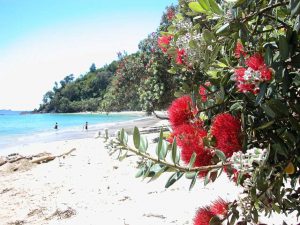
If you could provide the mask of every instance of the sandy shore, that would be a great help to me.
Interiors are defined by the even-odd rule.
[[[163,188],[170,174],[163,174],[161,178],[151,183],[135,178],[138,157],[134,156],[127,158],[121,162],[116,159],[116,155],[110,156],[104,146],[103,140],[99,138],[87,137],[88,138],[34,144],[8,149],[5,154],[9,152],[17,152],[28,155],[43,152],[47,152],[58,155],[71,149],[77,149],[69,155],[57,158],[52,161],[41,164],[32,164],[25,160],[12,164],[8,163],[0,167],[0,197],[1,201],[0,212],[0,225],[7,225],[28,224],[32,225],[51,224],[94,225],[102,224],[121,225],[147,225],[168,224],[185,225],[192,224],[192,219],[197,208],[208,204],[219,196],[232,201],[236,196],[239,190],[224,176],[211,185],[205,187],[199,180],[192,191],[188,191],[190,180],[183,178],[168,189]],[[157,126],[161,124],[156,120],[148,119],[136,125],[142,127]],[[281,217],[276,217],[276,221],[271,219],[269,224],[282,224]],[[158,134],[148,134],[148,140],[151,141]],[[127,124],[127,129],[131,128],[133,124]]]

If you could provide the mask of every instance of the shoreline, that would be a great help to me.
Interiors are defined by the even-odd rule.
[[[83,130],[81,126],[77,126],[71,127],[67,129],[55,131],[50,131],[20,136],[18,138],[20,139],[15,139],[14,143],[6,145],[0,149],[0,156],[1,156],[16,152],[20,148],[28,146],[35,144],[35,145],[39,145],[45,143],[45,144],[58,141],[64,142],[65,141],[70,141],[79,139],[92,138],[99,132],[103,133],[104,129],[108,129],[110,135],[112,135],[118,130],[122,128],[126,129],[128,131],[133,130],[134,126],[136,126],[140,128],[150,126],[154,124],[160,120],[152,116],[143,116],[145,117],[137,118],[125,121],[115,122],[102,123],[90,125],[88,131]]]
[[[130,119],[117,122],[108,122],[90,123],[88,131],[85,131],[82,127],[82,125],[77,125],[66,127],[56,130],[51,129],[39,132],[36,131],[31,133],[25,134],[19,134],[5,135],[0,138],[1,141],[0,146],[0,155],[9,148],[27,145],[31,143],[44,143],[55,141],[76,139],[80,139],[84,138],[93,137],[95,133],[107,128],[110,130],[110,133],[114,132],[118,129],[122,128],[123,126],[127,127],[128,126],[133,128],[134,126],[131,124],[139,124],[143,125],[151,124],[151,122],[147,122],[148,120],[152,121],[156,121],[153,116],[146,116],[143,111],[138,111],[134,112],[126,111],[127,112],[116,113],[112,114],[115,116],[120,115],[132,115],[136,117]]]

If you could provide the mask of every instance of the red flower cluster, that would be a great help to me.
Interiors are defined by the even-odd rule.
[[[196,167],[211,165],[211,161],[214,155],[212,150],[204,146],[203,140],[207,135],[207,131],[197,124],[184,124],[180,126],[174,131],[174,136],[176,136],[177,143],[182,149],[181,153],[181,157],[184,162],[188,164],[194,152],[196,153],[196,159],[194,165]],[[200,177],[202,177],[206,176],[207,172],[206,171],[198,173]]]
[[[171,39],[172,41],[173,36],[171,35],[164,35],[166,36],[162,36],[158,38],[158,44],[161,50],[165,53],[166,53],[169,46]]]
[[[183,124],[189,123],[194,117],[194,116],[193,112],[195,108],[193,105],[193,104],[192,100],[190,96],[186,95],[176,99],[177,100],[174,100],[168,110],[169,120],[173,128],[175,128]]]
[[[247,54],[244,50],[244,47],[241,42],[237,42],[235,50],[235,56],[236,58],[240,58],[242,54],[243,57],[245,57],[247,56]]]
[[[259,84],[263,82],[269,81],[272,79],[272,75],[271,70],[267,67],[261,54],[257,53],[252,56],[247,58],[247,56],[246,52],[244,50],[243,45],[239,42],[238,41],[235,51],[235,56],[238,58],[242,55],[248,59],[246,59],[246,64],[249,68],[239,68],[235,69],[235,80],[237,83],[237,87],[239,91],[243,93],[250,92],[254,94],[255,94],[259,93],[260,89],[259,88]]]
[[[194,219],[194,225],[209,225],[209,223],[212,217],[214,217],[214,214],[210,211],[208,207],[203,207],[205,208],[200,208],[196,213],[196,215]]]
[[[174,137],[176,137],[177,143],[181,148],[181,159],[187,164],[189,163],[190,159],[194,152],[196,153],[196,158],[194,166],[197,167],[211,165],[214,154],[213,150],[205,146],[203,139],[207,137],[208,133],[206,129],[203,126],[203,122],[199,119],[195,117],[197,109],[193,104],[192,99],[188,96],[184,96],[175,100],[174,100],[168,110],[169,119],[173,130],[173,132],[169,141],[172,142]],[[211,127],[211,134],[215,136],[216,140],[216,148],[224,152],[227,157],[230,157],[235,151],[239,151],[241,149],[241,145],[239,141],[241,130],[240,122],[230,114],[225,113],[223,114],[219,114],[214,120]],[[203,177],[208,173],[206,172],[201,172],[198,176]]]
[[[217,216],[223,217],[227,215],[228,209],[228,205],[229,203],[220,198],[216,201],[209,207],[204,207],[199,209],[196,213],[196,215],[194,219],[194,225],[209,225],[209,223],[212,217]]]
[[[199,88],[199,93],[201,97],[201,100],[204,104],[207,100],[207,89],[202,85],[200,85]],[[206,83],[205,81],[205,86],[207,87],[211,86],[211,84],[208,80]]]
[[[168,112],[170,123],[173,129],[172,138],[176,137],[177,143],[181,148],[181,157],[184,162],[188,164],[192,155],[194,152],[197,154],[196,159],[194,166],[203,166],[210,165],[213,155],[211,150],[205,147],[203,142],[203,138],[207,136],[207,131],[203,127],[203,123],[198,119],[194,117],[198,109],[193,105],[192,99],[188,96],[184,96],[175,100],[174,100],[170,107],[169,106]],[[198,175],[202,177],[206,175],[206,172],[203,172]],[[173,141],[170,137],[169,141]]]
[[[215,137],[216,141],[216,148],[220,150],[225,153],[226,157],[230,157],[235,152],[239,151],[242,147],[240,141],[241,129],[241,125],[239,120],[230,114],[228,113],[222,113],[224,114],[219,114],[215,117],[213,122],[211,126],[211,134]]]
[[[180,65],[186,64],[187,59],[187,55],[184,49],[177,49],[176,51],[177,55],[176,58],[176,62],[179,66]]]
[[[175,15],[175,11],[173,9],[169,8],[167,11],[167,18],[169,21],[173,20],[173,19]]]

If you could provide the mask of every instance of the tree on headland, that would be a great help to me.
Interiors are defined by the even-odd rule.
[[[92,64],[89,70],[91,71],[89,72],[95,72],[96,71],[96,67],[95,63],[92,63]]]

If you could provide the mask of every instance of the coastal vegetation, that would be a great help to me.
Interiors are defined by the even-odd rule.
[[[157,110],[166,109],[175,97],[175,92],[180,91],[185,81],[190,82],[189,71],[184,71],[172,72],[172,77],[168,71],[171,67],[172,59],[163,52],[159,45],[158,40],[161,32],[167,32],[167,28],[171,25],[171,16],[168,12],[174,12],[175,6],[169,6],[163,15],[158,29],[139,43],[139,50],[135,53],[131,54],[123,53],[118,53],[118,60],[115,61],[98,69],[94,63],[90,67],[89,72],[74,80],[73,74],[67,76],[58,83],[55,82],[53,89],[45,93],[42,104],[36,112],[55,112],[60,113],[90,111],[102,111],[106,112],[128,110],[143,110],[150,112]]]
[[[238,0],[223,1],[215,0],[179,0],[178,7],[168,9],[165,15],[169,26],[161,28],[157,43],[167,62],[163,68],[160,60],[154,59],[151,63],[156,71],[142,79],[156,80],[160,71],[167,71],[176,84],[172,90],[177,98],[168,106],[168,115],[171,128],[170,135],[162,130],[159,136],[155,154],[148,153],[148,141],[141,134],[137,126],[133,132],[133,145],[129,145],[128,135],[124,129],[120,130],[116,138],[109,139],[108,148],[119,152],[119,160],[125,159],[128,152],[132,152],[142,157],[139,170],[136,176],[153,181],[164,173],[172,173],[166,184],[166,189],[183,177],[191,180],[191,189],[199,178],[206,184],[213,182],[223,173],[227,174],[231,181],[237,184],[243,190],[234,201],[228,201],[220,197],[210,205],[200,207],[194,216],[194,225],[239,224],[260,224],[261,215],[270,216],[275,213],[289,214],[294,213],[300,216],[300,134],[300,106],[299,102],[300,56],[299,34],[300,28],[300,2],[295,0],[282,1]],[[153,106],[147,105],[153,111],[166,90],[157,88],[158,100]],[[146,85],[142,90],[147,90],[152,85]],[[143,96],[142,92],[137,96]]]

